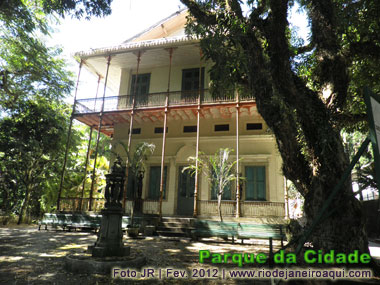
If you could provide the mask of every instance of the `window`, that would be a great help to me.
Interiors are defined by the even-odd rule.
[[[184,130],[182,130],[186,133],[196,132],[197,130],[197,126],[184,126]]]
[[[159,134],[159,133],[163,133],[164,128],[162,127],[155,127],[154,133]],[[168,127],[166,127],[166,133],[168,133]]]
[[[159,200],[160,198],[160,190],[161,170],[161,166],[152,166],[150,167],[149,176],[149,184],[148,199],[155,200]],[[163,195],[163,199],[165,199],[166,195],[166,186],[167,172],[167,168],[168,167],[164,166],[164,176]]]
[[[219,124],[221,125],[216,125],[214,126],[214,130],[215,132],[220,131],[229,131],[229,124]]]
[[[231,183],[229,182],[224,188],[224,190],[222,196],[222,200],[230,200],[232,199],[231,194]],[[215,183],[211,185],[211,200],[217,200],[218,196],[217,197],[218,189],[218,188],[216,184]],[[212,173],[213,171],[212,175],[215,175],[213,170]]]
[[[130,93],[132,95],[136,95],[136,105],[139,106],[143,105],[147,105],[148,101],[149,88],[150,84],[150,74],[148,73],[146,74],[138,74],[137,77],[137,83],[136,80],[136,75],[132,75],[132,79]],[[133,97],[134,96],[131,96],[131,102]],[[136,84],[136,89],[135,87]]]
[[[201,90],[201,96],[203,95],[204,83],[204,68],[201,69],[201,84],[199,87],[199,68],[194,68],[190,69],[183,69],[182,72],[182,88],[181,99],[182,99],[186,101],[195,101],[198,96],[198,91],[200,87]]]
[[[135,178],[130,169],[129,169],[128,173],[127,184],[127,195],[126,195],[128,199],[132,199],[137,198],[137,192],[136,194],[137,189],[134,187],[137,187],[137,182]]]
[[[245,192],[245,200],[250,201],[254,201],[256,200],[261,201],[265,201],[266,199],[266,171],[265,166],[249,166],[245,167],[245,175],[246,179],[245,183],[246,187]]]
[[[141,134],[141,128],[133,128],[132,130],[132,134]],[[129,135],[129,131],[128,129],[128,133]]]
[[[246,128],[246,130],[261,130],[262,128],[262,123],[247,123]]]

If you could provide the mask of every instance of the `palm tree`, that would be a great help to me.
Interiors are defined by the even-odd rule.
[[[189,169],[193,171],[192,174],[196,172],[197,168],[196,163],[198,159],[198,161],[198,172],[203,172],[208,179],[210,183],[217,192],[218,210],[221,223],[223,220],[221,209],[221,204],[222,196],[226,187],[232,182],[230,181],[236,180],[236,175],[234,171],[234,167],[237,161],[229,161],[229,154],[234,150],[227,148],[220,148],[214,155],[207,158],[203,153],[197,160],[197,157],[191,157],[190,156],[188,160],[192,163],[189,166],[184,168],[183,171]],[[243,179],[241,176],[239,179]]]
[[[127,154],[127,158],[126,162],[128,174],[128,180],[131,179],[132,190],[131,192],[133,199],[133,203],[131,211],[131,223],[133,226],[133,220],[135,203],[137,194],[137,185],[135,182],[138,178],[139,173],[145,170],[145,162],[151,154],[152,155],[155,149],[155,145],[151,143],[145,142],[141,142],[137,144],[134,151],[130,153],[128,150],[128,146],[122,142],[118,142],[123,148],[124,152]],[[129,186],[128,185],[128,181],[125,182],[125,187]]]

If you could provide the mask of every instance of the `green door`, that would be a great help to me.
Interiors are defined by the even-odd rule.
[[[139,74],[137,77],[137,83],[136,80],[136,75],[132,75],[132,79],[131,86],[130,94],[133,96],[134,94],[136,97],[136,106],[144,106],[148,105],[149,94],[150,80],[150,74]],[[132,101],[132,96],[131,99]]]
[[[195,180],[195,176],[190,175],[190,170],[187,170],[183,172],[182,171],[184,167],[182,166],[183,167],[179,167],[178,188],[177,212],[178,215],[183,215],[190,216],[193,214],[194,206],[194,196]]]
[[[181,99],[185,101],[186,102],[191,102],[195,103],[198,96],[199,88],[201,88],[201,97],[203,96],[204,80],[204,68],[201,69],[201,86],[199,86],[199,68],[194,68],[190,69],[186,69],[182,70],[182,86]]]

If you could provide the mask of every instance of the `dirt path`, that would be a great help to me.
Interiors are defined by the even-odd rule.
[[[64,269],[65,255],[73,253],[82,253],[86,250],[88,245],[92,245],[96,240],[96,235],[92,232],[71,232],[51,229],[38,231],[36,226],[14,226],[12,227],[0,227],[0,284],[73,284],[77,285],[92,284],[201,284],[271,284],[271,281],[235,279],[231,280],[221,280],[220,276],[216,279],[163,279],[159,282],[158,278],[152,279],[114,279],[110,276],[106,276],[94,274],[71,274]],[[167,240],[158,238],[148,237],[139,239],[131,239],[125,238],[125,243],[131,246],[132,254],[143,254],[147,259],[146,268],[157,269],[164,269],[168,268],[186,270],[189,274],[195,269],[216,269],[220,272],[222,267],[229,269],[238,268],[233,264],[217,266],[210,264],[199,264],[199,250],[208,250],[219,253],[257,253],[262,252],[268,255],[268,243],[264,241],[250,241],[254,244],[234,244],[220,240],[211,240],[199,242],[184,239],[180,240]],[[333,284],[358,284],[358,282],[348,283],[344,280]],[[245,269],[254,269],[250,263]],[[372,285],[380,279],[372,280]]]
[[[64,257],[70,253],[83,252],[96,241],[96,235],[91,232],[71,232],[51,229],[38,231],[36,226],[14,226],[0,228],[0,284],[94,284],[145,283],[156,284],[158,280],[154,279],[140,281],[136,280],[126,280],[114,279],[109,276],[81,274],[72,274],[64,270]],[[141,253],[147,257],[147,268],[167,268],[186,269],[190,271],[195,268],[212,268],[211,264],[199,265],[199,250],[207,249],[213,252],[263,252],[268,253],[268,246],[266,242],[258,245],[241,245],[223,242],[197,242],[184,239],[177,241],[148,237],[143,239],[125,239],[125,243],[131,246],[131,250],[136,253]],[[167,279],[161,282],[167,284],[190,283],[197,284],[202,283],[206,284],[220,283],[216,280],[184,280]],[[234,284],[234,280],[223,284],[229,283]],[[266,282],[259,282],[259,284],[266,284]]]

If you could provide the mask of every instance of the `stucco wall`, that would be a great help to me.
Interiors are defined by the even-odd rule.
[[[266,126],[263,131],[252,131],[251,136],[244,132],[239,137],[239,156],[241,159],[240,165],[241,173],[245,176],[244,169],[245,166],[266,166],[266,193],[267,201],[276,202],[284,202],[284,194],[283,177],[281,174],[281,159],[278,153],[273,136],[266,132]],[[196,133],[183,133],[183,125],[196,124],[196,121],[169,121],[166,144],[165,159],[165,164],[168,167],[167,196],[163,204],[163,214],[175,214],[178,184],[178,166],[187,164],[187,158],[190,156],[195,156],[196,138]],[[212,155],[220,148],[229,148],[236,149],[235,120],[229,122],[231,128],[229,132],[225,132],[221,135],[212,131],[214,125],[220,121],[201,120],[200,129],[200,150],[208,155]],[[132,135],[132,150],[138,142],[144,141],[155,144],[156,148],[154,153],[147,161],[147,171],[144,180],[143,198],[147,196],[148,190],[149,166],[154,165],[160,165],[162,148],[162,134],[154,134],[154,127],[162,127],[162,122],[143,124],[134,124],[134,128],[141,128],[141,135]],[[120,141],[128,142],[128,124],[115,125],[115,134],[113,140],[115,146]],[[209,189],[208,180],[202,175],[200,179],[199,196],[199,200],[209,200],[211,195]],[[245,129],[246,122],[252,122],[248,119],[240,121],[240,129]],[[233,152],[230,159],[236,159],[235,152]],[[116,151],[120,151],[120,147],[116,147]]]

